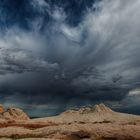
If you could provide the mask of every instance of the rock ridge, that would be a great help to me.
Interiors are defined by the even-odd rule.
[[[102,103],[101,104],[92,106],[90,107],[82,107],[78,109],[71,109],[66,111],[62,113],[61,114],[61,115],[72,114],[81,114],[96,113],[110,113],[114,111],[112,110],[108,107]]]
[[[4,108],[1,104],[0,106],[0,119],[13,120],[29,120],[30,119],[28,115],[22,110],[18,108],[10,107],[6,110]]]

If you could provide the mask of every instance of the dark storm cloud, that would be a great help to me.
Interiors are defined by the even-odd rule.
[[[4,38],[1,33],[0,46],[0,75],[11,73],[19,73],[39,71],[45,71],[58,68],[58,65],[55,63],[51,63],[51,64],[45,60],[42,56],[36,53],[36,50],[32,51],[32,47],[36,47],[36,46],[39,41],[36,44],[35,40],[32,39],[31,35],[22,32],[22,36],[20,31],[17,32],[21,34],[20,35],[14,32],[10,32],[10,31],[4,35]]]
[[[27,52],[26,50],[18,49],[5,49],[1,48],[0,59],[1,57],[0,64],[0,73],[1,75],[11,73],[21,73],[25,72],[40,71],[45,71],[53,69],[57,69],[58,65],[56,64],[50,64],[46,61],[45,61],[42,59],[38,57],[33,55],[32,52]]]
[[[128,91],[139,86],[139,79],[140,75],[139,71],[140,67],[139,56],[140,51],[139,44],[140,44],[139,37],[140,33],[139,26],[140,22],[139,18],[140,14],[139,10],[140,4],[138,0],[134,2],[127,0],[122,1],[118,0],[114,1],[104,0],[99,2],[82,0],[78,1],[74,0],[70,1],[57,1],[33,0],[29,1],[25,0],[20,1],[15,1],[10,5],[8,0],[5,0],[0,7],[0,23],[1,27],[0,42],[0,84],[1,102],[7,106],[11,104],[16,106],[20,106],[26,110],[36,108],[39,112],[48,109],[50,114],[74,106],[79,106],[89,104],[93,104],[97,102],[120,102],[124,105],[128,104]],[[36,110],[33,114],[37,114]]]

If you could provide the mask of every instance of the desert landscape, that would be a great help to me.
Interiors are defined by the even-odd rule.
[[[0,0],[0,140],[140,140],[140,0]]]
[[[3,140],[140,140],[140,116],[133,115],[122,113],[115,112],[103,104],[99,104],[92,107],[84,107],[77,109],[68,110],[56,116],[48,117],[44,118],[30,119],[27,114],[22,111],[21,109],[15,108],[8,108],[5,112],[4,110],[2,106],[1,105],[0,112],[0,139]]]

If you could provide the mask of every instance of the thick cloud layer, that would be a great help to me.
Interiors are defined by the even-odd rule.
[[[139,107],[136,99],[130,95],[129,91],[139,87],[140,70],[140,64],[139,59],[140,49],[139,45],[140,41],[139,37],[140,33],[139,24],[140,26],[140,4],[139,0],[132,1],[130,0],[114,0],[90,1],[90,2],[82,0],[78,2],[74,0],[70,1],[61,1],[30,0],[32,1],[22,0],[20,3],[16,0],[11,6],[8,0],[5,0],[0,7],[0,25],[1,29],[0,40],[0,84],[1,102],[7,106],[10,104],[21,107],[33,115],[37,116],[41,113],[43,115],[48,115],[57,113],[69,107],[94,104],[100,102],[104,102],[117,109],[122,110],[126,106],[128,112]],[[30,111],[35,109],[39,111],[32,111]],[[48,112],[44,113],[48,108]],[[135,111],[135,113],[140,113],[140,112]]]

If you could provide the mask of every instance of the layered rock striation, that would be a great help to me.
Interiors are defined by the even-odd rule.
[[[114,111],[112,110],[108,107],[103,104],[98,104],[100,105],[97,105],[89,107],[83,107],[79,109],[74,109],[68,110],[62,113],[61,115],[72,114],[81,114],[96,113],[110,113]]]

